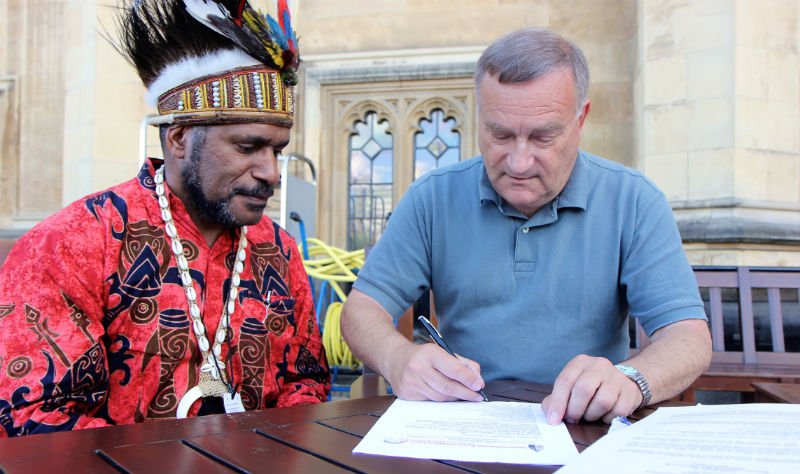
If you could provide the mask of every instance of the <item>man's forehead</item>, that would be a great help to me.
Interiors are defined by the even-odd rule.
[[[265,141],[274,142],[288,141],[291,130],[289,127],[282,126],[269,123],[255,122],[247,122],[249,123],[226,124],[212,125],[208,126],[209,130],[215,132],[212,134],[222,137],[241,139],[260,139]]]

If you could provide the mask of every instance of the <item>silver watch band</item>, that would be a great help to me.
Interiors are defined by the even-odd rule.
[[[637,409],[647,406],[651,400],[652,394],[648,383],[644,376],[636,368],[623,364],[618,364],[614,366],[631,380],[635,382],[639,388],[642,395],[642,401]]]

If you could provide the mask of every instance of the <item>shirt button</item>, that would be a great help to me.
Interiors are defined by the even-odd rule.
[[[522,232],[527,234],[529,231],[529,227],[523,227]]]

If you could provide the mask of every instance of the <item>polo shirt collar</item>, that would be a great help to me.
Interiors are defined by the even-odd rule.
[[[481,157],[481,162],[478,187],[479,187],[479,196],[481,204],[488,201],[496,204],[500,204],[501,198],[493,187],[488,177],[487,171]]]
[[[589,171],[584,152],[579,150],[575,165],[568,181],[561,193],[556,197],[555,201],[557,209],[568,208],[576,208],[585,210],[588,199],[590,184]],[[493,187],[490,181],[484,164],[482,162],[478,185],[479,189],[479,196],[481,204],[487,202],[491,202],[498,206],[498,208],[508,214],[520,214],[520,217],[525,217],[512,208],[503,210],[503,199]],[[552,202],[542,207],[549,208],[552,206]]]
[[[583,151],[579,150],[577,158],[572,172],[563,190],[556,199],[557,204],[557,208],[577,208],[585,210],[587,205],[590,188],[590,183],[589,170],[586,157]]]

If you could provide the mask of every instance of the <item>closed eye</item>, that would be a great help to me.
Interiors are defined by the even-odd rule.
[[[499,132],[494,132],[496,133],[492,133],[492,137],[496,140],[501,141],[506,141],[511,140],[515,137],[512,134]]]
[[[240,153],[245,154],[250,154],[254,153],[257,149],[258,148],[254,145],[250,144],[237,144],[237,148]]]

